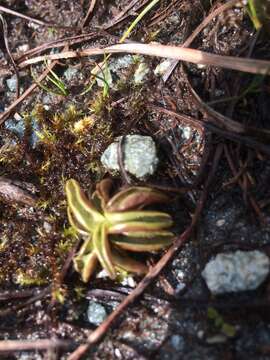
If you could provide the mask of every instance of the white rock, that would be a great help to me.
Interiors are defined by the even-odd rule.
[[[148,74],[150,70],[146,63],[140,63],[137,68],[134,74],[134,83],[138,85],[143,83],[147,74]]]
[[[16,91],[17,81],[16,75],[13,75],[13,76],[6,80],[6,83],[8,87],[11,92],[15,92]]]
[[[89,304],[87,311],[87,313],[88,321],[93,324],[98,326],[100,324],[104,321],[107,316],[107,313],[104,307],[100,304],[96,302],[92,301],[90,301]]]
[[[156,147],[154,142],[152,138],[148,136],[134,135],[126,135],[124,141],[122,145],[123,157],[123,161],[126,172],[127,171],[131,174],[140,179],[143,179],[155,172],[158,162]],[[115,170],[119,171],[118,154],[118,146],[121,136],[117,141],[109,145],[101,157],[101,161],[104,167],[110,170]]]
[[[251,251],[241,251],[239,250],[233,253],[220,253],[215,258],[208,262],[203,271],[202,275],[205,280],[210,291],[214,294],[219,294],[242,291],[254,290],[265,280],[269,273],[270,260],[268,256],[262,252],[257,250]]]
[[[170,59],[165,59],[165,60],[161,62],[161,63],[157,65],[154,71],[154,74],[157,76],[163,76],[167,71],[170,67],[172,63],[172,60]]]

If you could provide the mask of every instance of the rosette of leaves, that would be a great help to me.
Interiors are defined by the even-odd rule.
[[[80,273],[83,281],[87,282],[95,270],[99,262],[111,279],[115,278],[117,273],[128,272],[139,274],[145,274],[148,269],[146,265],[130,257],[126,252],[150,252],[160,250],[171,244],[174,234],[166,229],[171,227],[173,222],[171,216],[165,212],[146,210],[142,210],[145,206],[168,201],[168,196],[152,188],[135,186],[121,191],[110,198],[111,180],[105,179],[96,185],[96,189],[90,198],[87,197],[76,180],[71,179],[66,182],[66,191],[68,207],[67,211],[70,224],[85,240],[73,260],[75,270]]]

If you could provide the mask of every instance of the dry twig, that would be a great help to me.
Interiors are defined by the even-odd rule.
[[[72,58],[99,55],[104,55],[112,53],[129,53],[146,55],[151,56],[171,58],[202,65],[209,65],[256,74],[268,75],[270,72],[270,61],[244,58],[229,56],[225,56],[213,54],[194,49],[184,48],[177,46],[157,44],[129,43],[124,44],[119,44],[104,48],[91,48],[79,51],[66,51],[58,54],[54,54],[36,57],[22,62],[18,65],[21,68],[37,63],[50,60],[55,60]]]

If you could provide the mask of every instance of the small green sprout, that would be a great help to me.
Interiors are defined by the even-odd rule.
[[[258,30],[263,26],[269,31],[270,30],[269,26],[270,12],[270,4],[268,0],[248,0],[248,2],[246,8],[249,15],[253,23],[254,27]]]
[[[31,67],[31,75],[33,78],[36,84],[46,92],[61,96],[67,96],[68,94],[68,89],[67,89],[65,84],[64,83],[60,78],[49,66],[47,62],[44,63],[49,71],[50,75],[47,75],[46,79],[48,83],[52,83],[55,86],[56,90],[54,90],[45,85],[44,85],[38,80],[34,74],[34,73]]]
[[[83,281],[87,282],[95,270],[98,263],[99,262],[109,275],[111,279],[115,279],[116,275],[124,271],[139,274],[143,274],[147,272],[147,266],[129,257],[125,251],[138,252],[150,252],[160,250],[170,245],[173,237],[173,233],[167,230],[173,223],[171,216],[164,212],[145,210],[141,210],[146,206],[155,203],[160,203],[168,201],[167,196],[160,192],[154,189],[145,187],[130,187],[117,193],[117,194],[110,198],[111,180],[105,179],[96,185],[96,189],[91,198],[87,198],[85,194],[76,180],[71,179],[66,182],[66,191],[68,206],[68,215],[69,221],[73,228],[85,239],[78,253],[74,259],[74,267],[76,271],[80,273]]]

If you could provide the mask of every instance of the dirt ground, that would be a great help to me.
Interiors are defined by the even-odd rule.
[[[151,135],[157,145],[160,161],[157,173],[145,181],[131,180],[132,184],[144,184],[166,190],[172,201],[162,208],[173,216],[176,237],[183,233],[194,218],[196,223],[191,233],[165,268],[134,303],[123,311],[103,337],[82,356],[86,359],[208,359],[270,359],[269,278],[255,291],[212,296],[201,275],[201,271],[212,256],[220,252],[260,249],[270,256],[270,188],[269,134],[270,94],[269,77],[214,67],[180,62],[169,72],[157,73],[157,66],[166,59],[149,56],[113,55],[107,60],[113,83],[93,81],[92,69],[104,60],[103,56],[62,59],[52,63],[43,62],[18,68],[24,60],[40,55],[59,53],[64,50],[82,50],[93,47],[105,47],[117,43],[130,25],[151,1],[101,0],[94,1],[52,0],[2,0],[0,6],[1,21],[0,52],[0,260],[0,340],[17,340],[18,347],[4,352],[0,341],[1,359],[66,359],[97,326],[90,322],[87,316],[88,301],[100,305],[108,315],[141,280],[136,276],[116,281],[94,276],[88,284],[83,283],[70,262],[76,251],[77,241],[69,227],[66,211],[67,206],[64,186],[66,179],[75,178],[85,190],[93,189],[96,182],[109,175],[114,179],[114,189],[127,185],[124,172],[108,174],[100,162],[100,155],[117,136],[131,134]],[[239,4],[219,13],[200,30],[189,47],[216,54],[269,60],[270,43],[267,28],[257,32],[244,6]],[[224,5],[226,1],[180,0],[161,0],[143,16],[131,33],[127,41],[182,45],[207,16]],[[23,348],[22,343],[27,340],[37,342],[41,339],[66,340],[66,344],[34,350],[30,346]],[[53,72],[61,79],[64,89],[56,86],[49,79],[37,80],[53,64]],[[141,256],[150,264],[155,264],[165,252]],[[31,87],[35,87],[16,105],[16,99]],[[82,119],[87,119],[81,132],[75,128]],[[9,53],[17,65],[19,82]],[[137,74],[142,80],[134,80]],[[222,331],[224,323],[227,331]]]

